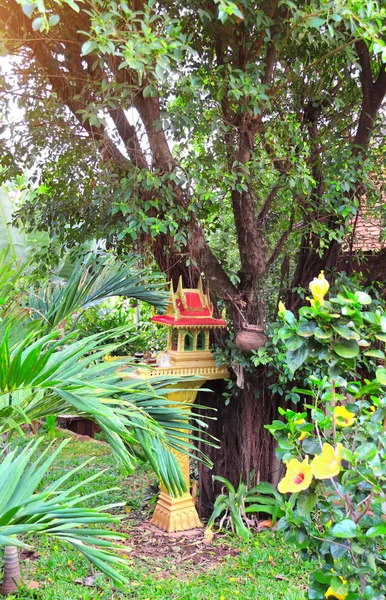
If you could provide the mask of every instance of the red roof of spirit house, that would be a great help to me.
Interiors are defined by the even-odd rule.
[[[182,279],[180,278],[176,293],[174,291],[172,282],[170,288],[170,297],[166,314],[162,315],[152,315],[152,321],[159,324],[177,327],[225,327],[227,322],[223,319],[218,319],[213,317],[213,306],[209,298],[209,294],[203,292],[201,278],[199,281],[198,288],[194,289],[182,289]]]

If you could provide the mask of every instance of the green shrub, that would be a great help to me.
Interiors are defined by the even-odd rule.
[[[298,319],[280,303],[279,312],[282,324],[279,334],[287,349],[284,362],[293,372],[306,363],[318,374],[310,376],[310,389],[296,390],[304,402],[304,411],[280,410],[284,420],[276,420],[268,427],[278,442],[277,456],[286,464],[286,473],[279,485],[279,492],[292,494],[286,505],[286,515],[278,522],[278,529],[284,532],[285,539],[296,544],[304,558],[314,555],[320,563],[312,575],[308,595],[310,599],[382,600],[386,596],[386,555],[384,543],[386,532],[386,369],[383,365],[385,357],[382,347],[386,339],[386,314],[375,305],[367,293],[345,289],[327,301],[328,283],[322,274],[309,285],[312,294],[311,305],[300,309]],[[368,375],[375,371],[375,379]]]

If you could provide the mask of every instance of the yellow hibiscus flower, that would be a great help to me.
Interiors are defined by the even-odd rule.
[[[312,478],[312,474],[311,467],[308,463],[308,457],[307,457],[301,462],[296,459],[292,459],[286,464],[287,470],[285,475],[278,485],[278,489],[280,493],[296,493],[309,488]]]
[[[345,406],[335,406],[333,418],[337,426],[344,427],[348,427],[354,424],[355,419],[355,415],[347,410]]]
[[[345,600],[348,594],[348,592],[344,593],[345,594],[340,594],[333,591],[332,587],[329,587],[325,593],[325,597],[330,600]],[[341,581],[342,579],[343,584],[346,584],[347,582],[344,578],[340,576]]]
[[[335,449],[329,443],[324,443],[321,454],[315,456],[310,466],[313,474],[316,478],[322,480],[332,478],[339,474],[341,467],[341,453],[343,448],[342,444],[338,443]]]
[[[321,271],[318,277],[313,279],[309,284],[309,288],[314,299],[310,301],[312,306],[315,306],[315,302],[319,302],[320,306],[324,306],[325,302],[324,301],[324,297],[328,291],[329,287],[330,287],[328,282],[324,276],[324,271]]]
[[[325,597],[330,600],[345,600],[348,594],[347,593],[343,594],[340,594],[333,591],[331,587],[329,587],[325,594]]]
[[[279,301],[278,308],[278,312],[282,317],[285,313],[285,309],[286,310],[284,303],[281,301]]]

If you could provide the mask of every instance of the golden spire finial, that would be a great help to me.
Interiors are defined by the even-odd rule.
[[[213,303],[211,302],[210,295],[210,288],[209,281],[207,281],[207,285],[206,298],[207,306],[209,310],[211,315],[213,314]]]
[[[207,305],[207,300],[203,290],[202,277],[200,276],[198,283],[198,291],[201,302],[203,307],[206,307]]]
[[[179,279],[178,285],[176,293],[179,297],[184,308],[185,309],[187,309],[187,302],[186,297],[184,293],[182,281],[182,274]]]

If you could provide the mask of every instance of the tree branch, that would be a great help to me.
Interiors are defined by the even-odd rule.
[[[159,102],[159,97],[152,97],[144,98],[141,91],[133,98],[133,106],[137,109],[145,128],[153,160],[153,165],[163,171],[170,171],[176,166],[176,162],[170,150],[164,129],[160,126],[161,114]]]
[[[383,63],[380,68],[377,80],[373,83],[373,79],[369,51],[366,44],[363,40],[358,40],[355,45],[361,68],[362,100],[362,105],[357,129],[353,144],[357,146],[356,153],[365,152],[368,148],[376,117],[381,106],[386,93],[386,67]]]
[[[279,240],[270,257],[268,258],[267,263],[267,267],[269,266],[276,260],[280,253],[284,245],[290,234],[293,230],[293,226],[294,214],[292,213],[288,230],[282,233],[282,234]]]
[[[108,111],[126,148],[130,159],[134,165],[141,169],[146,169],[148,166],[136,133],[135,127],[130,124],[122,108],[121,107],[117,107]]]
[[[275,185],[272,189],[267,197],[263,206],[260,212],[257,217],[257,222],[260,223],[263,221],[269,211],[274,200],[280,187],[279,185]]]
[[[42,68],[47,79],[60,100],[72,113],[80,125],[90,137],[97,141],[102,141],[104,147],[102,152],[105,157],[123,166],[128,166],[129,161],[119,150],[110,138],[103,124],[98,127],[90,124],[88,117],[83,121],[82,114],[88,104],[80,101],[80,92],[85,91],[77,84],[79,73],[75,73],[76,77],[70,83],[70,76],[64,70],[65,66],[70,73],[79,68],[79,63],[74,60],[72,48],[65,63],[58,62],[48,44],[52,40],[36,33],[32,28],[32,21],[23,14],[20,7],[14,19],[8,18],[8,26],[17,34],[17,28],[21,27],[31,39],[27,38],[26,43],[31,49],[36,59]],[[82,70],[83,77],[87,79],[87,74]]]
[[[212,288],[221,299],[229,302],[229,295],[232,299],[237,295],[237,291],[226,273],[216,257],[211,250],[205,239],[203,231],[201,227],[195,225],[189,245],[191,254],[198,264],[200,268],[204,273]]]

